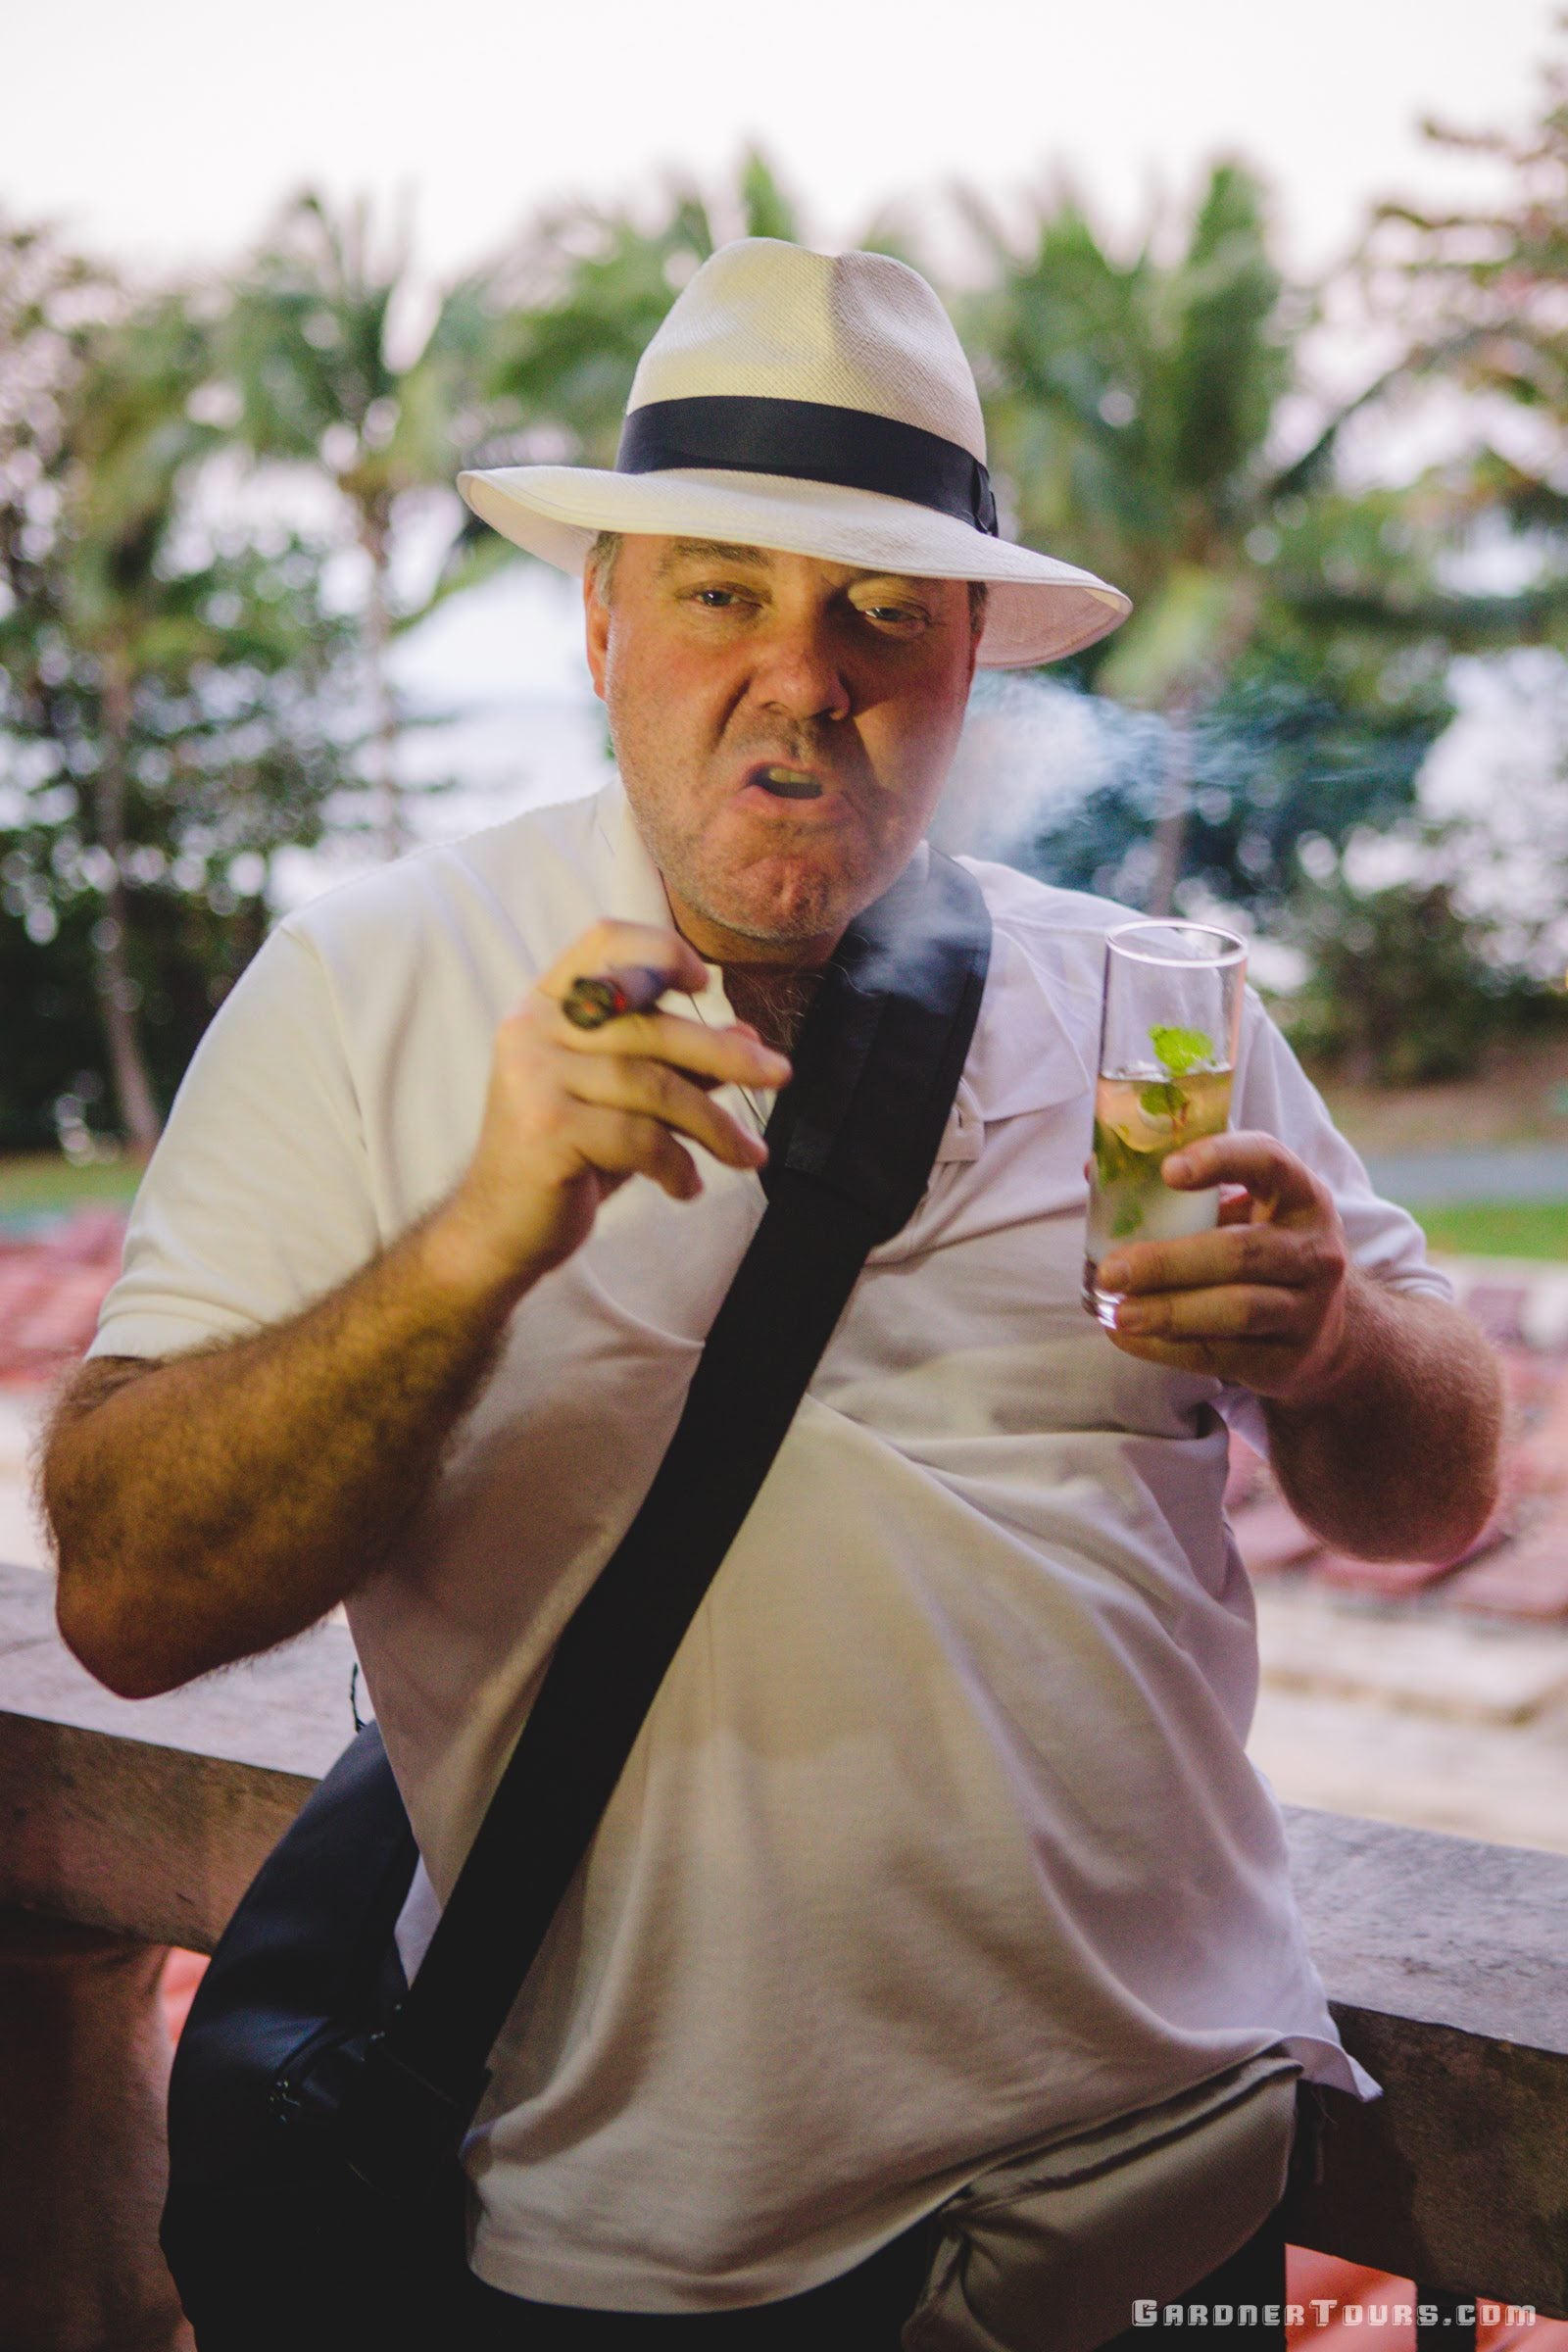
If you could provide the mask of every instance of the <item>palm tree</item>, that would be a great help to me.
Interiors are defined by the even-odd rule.
[[[794,238],[800,234],[796,210],[763,157],[754,150],[743,159],[735,187],[710,203],[688,184],[666,189],[662,218],[646,226],[629,214],[578,205],[546,217],[500,267],[492,282],[499,316],[487,384],[502,405],[498,438],[485,463],[524,463],[534,459],[612,466],[626,399],[640,356],[680,289],[727,233]]]
[[[238,432],[257,458],[300,462],[325,477],[346,509],[367,570],[363,621],[370,725],[370,783],[378,801],[383,850],[394,857],[406,846],[405,808],[398,771],[398,742],[405,723],[389,669],[393,637],[424,616],[436,597],[401,604],[393,584],[400,531],[416,494],[449,484],[485,430],[479,387],[496,323],[482,275],[466,276],[439,296],[425,331],[409,340],[403,328],[420,294],[413,282],[408,236],[399,230],[386,253],[378,252],[368,206],[363,199],[336,216],[319,194],[308,189],[293,198],[240,275],[219,335],[220,351],[239,395]],[[447,565],[438,594],[467,582],[492,559],[477,547],[463,565]]]
[[[1277,454],[1280,402],[1297,386],[1295,344],[1309,311],[1286,286],[1269,253],[1264,190],[1241,163],[1213,166],[1181,248],[1168,256],[1152,236],[1125,262],[1113,256],[1070,192],[1040,219],[1031,250],[1020,255],[973,197],[964,201],[992,261],[992,282],[958,307],[967,342],[977,358],[992,457],[1024,537],[1084,562],[1132,594],[1136,611],[1124,628],[1080,666],[1098,690],[1163,713],[1165,757],[1150,904],[1168,912],[1182,868],[1188,823],[1195,723],[1281,607],[1281,545],[1301,546],[1311,499],[1326,488],[1336,442],[1348,417],[1387,389],[1383,378],[1327,418],[1307,452],[1284,463]]]

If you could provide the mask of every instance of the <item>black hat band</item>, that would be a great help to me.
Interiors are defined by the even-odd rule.
[[[959,445],[903,421],[829,404],[769,397],[733,395],[695,397],[649,403],[625,416],[615,469],[628,474],[676,469],[719,469],[777,474],[894,496],[947,514],[992,536],[998,535],[997,510],[987,467]]]

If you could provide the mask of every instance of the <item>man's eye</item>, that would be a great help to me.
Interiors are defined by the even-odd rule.
[[[742,601],[737,591],[726,588],[700,588],[694,592],[693,600],[708,610],[719,611],[724,610]]]
[[[866,615],[881,625],[900,628],[907,633],[911,633],[925,624],[927,616],[921,609],[890,604],[857,608]]]

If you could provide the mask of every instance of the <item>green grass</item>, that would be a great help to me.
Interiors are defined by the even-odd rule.
[[[127,1160],[75,1167],[58,1153],[0,1155],[0,1217],[26,1216],[49,1212],[66,1212],[78,1205],[106,1201],[129,1201],[135,1191],[141,1170]]]
[[[1411,1208],[1435,1250],[1465,1255],[1491,1255],[1568,1261],[1568,1202],[1564,1201],[1462,1202]]]

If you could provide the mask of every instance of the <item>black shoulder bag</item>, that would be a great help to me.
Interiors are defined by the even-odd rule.
[[[767,1125],[766,1210],[714,1320],[671,1444],[629,1531],[567,1625],[412,1985],[404,1986],[392,1934],[416,1867],[415,1841],[375,1727],[364,1731],[321,1783],[242,1899],[197,1994],[175,2057],[170,2099],[171,2180],[161,2241],[203,2352],[420,2341],[465,2261],[465,2182],[458,2152],[488,2082],[488,2056],[617,1781],[665,1672],[762,1483],[869,1250],[904,1227],[925,1188],[977,1018],[989,956],[990,920],[973,878],[947,858],[927,852],[846,932],[800,1035],[792,1080]]]

